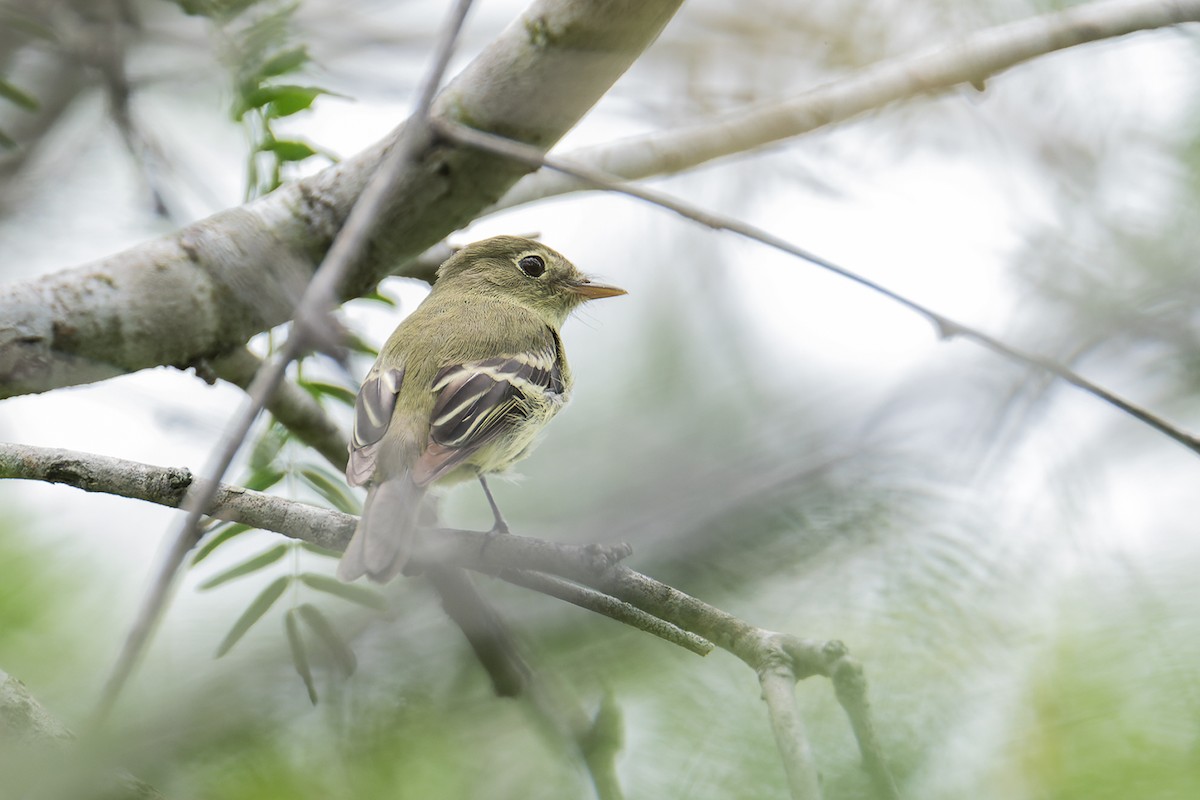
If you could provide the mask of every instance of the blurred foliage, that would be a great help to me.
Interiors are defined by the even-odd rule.
[[[337,160],[308,142],[280,138],[275,128],[275,122],[310,109],[317,97],[331,92],[321,87],[280,83],[283,78],[302,72],[311,62],[307,45],[295,43],[294,17],[300,6],[297,2],[274,0],[197,0],[179,0],[186,13],[210,17],[218,27],[222,44],[222,59],[233,74],[234,97],[232,117],[246,126],[252,147],[247,157],[246,200],[274,191],[283,183],[283,165],[301,162],[321,153],[331,160]]]
[[[1069,587],[1059,623],[1061,635],[1050,644],[1029,680],[1024,735],[1012,739],[1008,747],[1015,766],[1031,785],[1039,787],[1044,796],[1074,800],[1085,798],[1100,800],[1135,797],[1151,800],[1190,797],[1200,794],[1200,620],[1200,610],[1191,569],[1169,566],[1153,579],[1127,564],[1099,575],[1082,578]]]

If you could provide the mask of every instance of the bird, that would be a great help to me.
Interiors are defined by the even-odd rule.
[[[626,294],[624,289],[591,279],[558,252],[536,241],[518,236],[498,236],[464,246],[439,267],[431,293],[395,330],[385,343],[357,394],[346,476],[352,486],[369,486],[360,520],[337,569],[338,578],[349,583],[365,575],[374,582],[387,583],[403,571],[411,556],[423,500],[431,487],[478,479],[494,515],[493,533],[509,532],[485,476],[503,472],[530,453],[544,427],[568,402],[573,382],[559,331],[571,312],[586,301]]]

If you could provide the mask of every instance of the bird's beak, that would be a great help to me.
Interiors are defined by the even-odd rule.
[[[588,300],[622,295],[627,294],[626,290],[613,285],[596,282],[584,277],[582,280],[569,286],[567,290]]]

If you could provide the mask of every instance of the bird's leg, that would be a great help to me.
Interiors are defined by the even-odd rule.
[[[480,471],[477,476],[487,499],[494,516],[494,525],[488,533],[489,535],[506,534],[510,533],[510,529],[501,512],[495,500],[483,474]]]

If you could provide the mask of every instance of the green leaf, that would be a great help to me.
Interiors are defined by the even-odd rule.
[[[0,97],[8,100],[23,109],[31,112],[39,109],[40,105],[37,99],[26,93],[4,79],[0,78]]]
[[[210,555],[216,548],[240,534],[252,529],[251,527],[243,523],[237,523],[225,522],[213,528],[208,535],[191,560],[193,566],[198,564]]]
[[[304,142],[284,140],[274,140],[258,146],[260,151],[273,153],[281,162],[299,162],[317,154],[316,150]]]
[[[11,150],[17,148],[17,142],[10,136],[1,129],[0,130],[0,148]]]
[[[352,649],[338,633],[326,616],[317,607],[310,604],[303,604],[297,609],[299,614],[322,642],[328,648],[336,663],[346,676],[350,676],[355,672],[357,665],[357,659]]]
[[[361,296],[361,299],[382,303],[390,307],[397,307],[398,303],[395,299],[381,292],[377,288],[369,293]]]
[[[247,176],[245,200],[248,201],[259,195],[259,176],[257,162],[257,153],[252,151],[247,160]],[[237,118],[241,119],[240,113]]]
[[[244,484],[245,488],[256,491],[263,491],[278,483],[286,474],[287,471],[268,467],[268,468],[253,471]]]
[[[331,397],[349,406],[354,406],[356,399],[356,391],[345,386],[324,381],[314,380],[303,380],[298,383],[315,397],[323,395]]]
[[[199,585],[199,589],[206,590],[216,587],[229,581],[257,571],[281,559],[288,549],[288,545],[281,543],[258,555],[211,578]]]
[[[248,109],[263,108],[267,117],[276,118],[289,116],[309,108],[318,96],[330,93],[325,90],[315,87],[291,85],[270,85],[255,87],[246,93],[241,99],[235,116],[239,121]]]
[[[269,58],[258,68],[257,73],[260,78],[274,77],[296,71],[310,60],[306,46],[301,45],[296,47],[280,52]]]
[[[346,513],[358,515],[361,511],[361,503],[349,490],[344,481],[321,468],[314,466],[300,468],[299,476],[336,508]]]
[[[250,7],[256,4],[259,0],[174,0],[184,13],[191,16],[202,16],[214,19],[218,21],[228,21],[240,14]]]
[[[314,705],[318,703],[318,698],[303,640],[296,617],[296,609],[290,609],[285,616],[285,628],[290,651],[295,669],[304,682],[310,701]]]
[[[378,349],[374,347],[352,332],[348,331],[343,340],[343,344],[352,351],[368,355],[374,358],[378,357],[379,353]]]
[[[272,606],[284,592],[292,580],[292,576],[281,576],[265,588],[254,600],[238,619],[218,647],[215,657],[219,658],[226,654]]]
[[[265,109],[266,117],[274,119],[287,117],[310,108],[316,97],[323,94],[329,94],[327,91],[310,87],[289,87],[293,90],[281,93],[278,97],[270,102]]]
[[[386,609],[386,602],[382,595],[368,588],[342,582],[329,576],[312,573],[304,573],[299,576],[299,580],[305,585],[315,590],[327,593],[375,610],[382,611]]]
[[[326,548],[307,542],[303,541],[299,543],[302,548],[310,552],[323,556],[337,558],[341,556],[340,552]]]
[[[255,441],[249,457],[249,466],[254,470],[261,470],[269,466],[273,461],[290,437],[290,433],[286,427],[277,420],[272,419],[271,423],[265,428]]]

